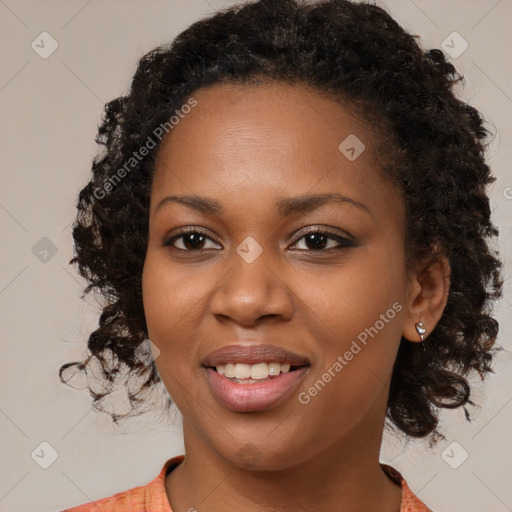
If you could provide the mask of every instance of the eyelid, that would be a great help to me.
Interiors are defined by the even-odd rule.
[[[356,242],[355,238],[347,232],[338,228],[332,228],[327,226],[321,225],[308,226],[300,230],[294,235],[297,241],[302,238],[302,237],[312,233],[318,233],[328,235],[334,238],[338,238],[348,242]]]
[[[172,242],[190,233],[198,234],[210,239],[217,244],[221,245],[219,241],[216,238],[208,229],[200,227],[190,226],[186,226],[188,227],[178,228],[177,232],[172,234],[172,236],[167,236],[164,238],[163,245],[166,246],[172,246]],[[177,249],[183,252],[198,252],[201,250],[193,251],[185,251],[181,249]]]
[[[320,225],[316,225],[312,227],[308,226],[295,233],[292,245],[295,245],[308,235],[317,233],[325,235],[329,238],[337,242],[339,246],[328,249],[313,251],[315,250],[308,250],[315,252],[320,253],[357,245],[356,239],[345,231],[338,230],[338,232],[334,232],[332,228]],[[173,246],[173,242],[185,235],[191,233],[198,234],[211,240],[217,244],[222,245],[211,232],[205,228],[192,226],[179,228],[178,232],[169,237],[164,238],[163,246],[170,246],[179,251],[184,252],[200,252],[209,249],[186,250],[177,248]]]
[[[292,246],[297,245],[305,237],[311,234],[315,234],[317,233],[325,236],[328,240],[334,240],[337,244],[336,246],[325,249],[316,250],[310,249],[297,249],[298,251],[318,253],[319,255],[324,254],[329,254],[333,251],[337,251],[351,247],[355,247],[357,245],[357,241],[352,236],[345,232],[342,234],[335,232],[328,228],[319,226],[315,226],[315,227],[302,231],[295,235],[295,240],[292,244]]]

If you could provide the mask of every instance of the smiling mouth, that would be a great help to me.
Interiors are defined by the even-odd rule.
[[[207,354],[201,361],[201,365],[204,369],[207,383],[213,396],[218,403],[228,409],[235,412],[248,412],[263,411],[276,407],[287,400],[309,371],[311,362],[308,358],[278,345],[271,344],[238,342],[233,344],[221,347]]]
[[[292,365],[288,363],[285,364],[277,362],[263,362],[255,364],[233,363],[219,364],[215,366],[207,366],[210,368],[231,381],[236,383],[247,384],[262,382],[278,377],[279,375],[295,371],[307,365]]]

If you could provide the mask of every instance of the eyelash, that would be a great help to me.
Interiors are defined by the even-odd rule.
[[[316,227],[304,233],[295,241],[293,245],[296,244],[307,236],[313,234],[319,234],[326,235],[328,239],[334,240],[340,244],[336,247],[332,247],[327,249],[320,249],[316,250],[310,249],[301,249],[301,251],[307,251],[319,253],[334,250],[339,250],[355,246],[355,244],[352,240],[330,232],[318,227]],[[197,228],[190,227],[180,229],[179,234],[165,240],[163,244],[165,247],[170,246],[174,249],[183,252],[199,252],[209,250],[207,249],[196,249],[198,250],[181,249],[173,246],[174,241],[184,237],[186,234],[196,234],[209,239],[220,245],[218,241],[202,230]]]

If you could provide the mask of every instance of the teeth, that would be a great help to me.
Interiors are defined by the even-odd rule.
[[[247,364],[237,363],[236,364],[228,363],[224,365],[217,365],[216,369],[219,374],[228,377],[226,378],[249,379],[253,379],[258,380],[267,378],[269,375],[273,376],[289,372],[290,368],[290,364],[282,364],[275,362],[270,363],[259,363],[251,365]]]
[[[269,372],[267,363],[258,363],[260,364],[255,364],[251,366],[250,367],[250,378],[253,379],[263,379],[267,377],[268,377]]]
[[[229,378],[234,378],[235,376],[235,364],[234,364],[229,363],[224,366],[224,375]]]
[[[247,364],[238,364],[238,362],[235,366],[235,377],[239,379],[245,379],[250,378],[251,374],[251,366]]]
[[[272,363],[268,364],[268,374],[271,375],[278,375],[281,371],[281,364],[277,363]]]

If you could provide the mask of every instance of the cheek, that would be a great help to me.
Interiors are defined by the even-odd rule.
[[[347,414],[354,421],[361,417],[376,399],[386,392],[401,337],[404,307],[403,301],[404,279],[400,265],[400,257],[393,251],[380,251],[354,259],[349,267],[338,272],[336,276],[320,280],[315,292],[302,291],[306,311],[313,312],[312,318],[321,320],[319,329],[315,334],[318,351],[317,367],[303,387],[302,403],[314,414],[320,417],[326,414],[340,421],[347,421]],[[338,404],[337,408],[330,410],[332,404]]]
[[[344,266],[332,269],[328,272],[317,272],[312,279],[302,279],[296,282],[295,290],[304,314],[309,314],[311,324],[316,322],[325,337],[317,339],[324,351],[341,350],[361,333],[363,339],[365,330],[377,325],[377,330],[382,332],[380,337],[387,339],[400,339],[401,328],[399,319],[405,297],[405,278],[403,274],[402,260],[395,250],[387,250],[382,245],[379,250],[362,248],[358,253],[354,253]]]
[[[374,310],[362,308],[361,317],[357,319],[343,311],[333,321],[338,336],[335,342],[325,344],[318,340],[318,345],[323,347],[321,360],[297,394],[302,425],[306,436],[321,437],[326,447],[331,441],[365,423],[364,417],[371,423],[379,423],[384,411],[393,367],[401,337],[400,319],[403,309],[399,301]]]
[[[142,281],[143,302],[149,339],[159,348],[160,353],[155,361],[157,368],[168,391],[179,406],[182,404],[181,396],[187,397],[194,392],[193,386],[183,390],[182,382],[190,383],[197,379],[200,368],[198,363],[194,365],[199,359],[197,340],[201,338],[201,320],[211,284],[204,273],[199,274],[193,269],[177,273],[170,268],[168,258],[157,250],[148,249],[143,272]]]
[[[187,354],[179,353],[185,349],[186,344],[174,343],[174,334],[180,318],[181,310],[179,294],[173,293],[166,273],[161,271],[157,261],[148,253],[144,267],[142,284],[144,311],[149,339],[161,350],[155,360],[156,367],[166,389],[174,402],[179,406],[182,401],[179,397],[184,393],[180,385],[180,365],[175,363],[185,359]]]
[[[165,255],[154,249],[148,249],[142,277],[142,288],[144,308],[150,339],[152,335],[157,344],[161,344],[166,347],[189,320],[195,316],[200,305],[200,299],[206,292],[193,272],[179,274],[173,271]]]

